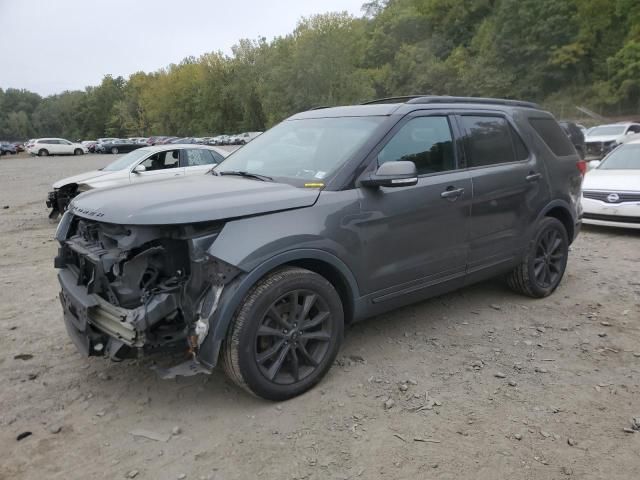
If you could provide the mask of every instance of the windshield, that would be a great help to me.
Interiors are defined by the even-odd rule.
[[[620,147],[613,151],[609,156],[604,159],[598,168],[600,170],[640,170],[640,144],[627,144]]]
[[[126,169],[130,167],[135,163],[143,158],[151,152],[146,149],[142,148],[142,149],[135,150],[127,154],[115,161],[111,163],[102,169],[104,171],[116,171]]]
[[[599,127],[595,127],[588,131],[588,136],[610,136],[623,135],[625,131],[626,127],[624,126],[603,126]]]
[[[240,171],[272,177],[305,181],[312,180],[319,181],[331,175],[369,138],[377,127],[384,121],[385,117],[349,117],[294,120],[285,121],[259,136],[243,147],[232,154],[215,168],[216,172]]]

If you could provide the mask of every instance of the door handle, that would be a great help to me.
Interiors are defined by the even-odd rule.
[[[441,198],[454,200],[461,196],[464,192],[464,188],[456,188],[452,186],[446,188],[446,190],[441,193]]]
[[[542,174],[541,173],[537,173],[531,172],[525,177],[526,179],[526,181],[531,182],[538,181],[542,176]]]

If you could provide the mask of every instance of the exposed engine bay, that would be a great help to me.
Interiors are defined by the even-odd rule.
[[[211,256],[208,251],[223,227],[223,223],[217,222],[170,226],[131,226],[110,224],[75,216],[67,212],[61,222],[56,237],[61,245],[55,263],[62,289],[60,298],[65,314],[67,329],[77,348],[87,355],[106,356],[116,360],[131,358],[162,351],[184,352],[187,358],[198,363],[198,350],[209,330],[209,323],[224,287],[239,274],[240,270]]]

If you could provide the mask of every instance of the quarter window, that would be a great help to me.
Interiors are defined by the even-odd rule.
[[[530,118],[529,121],[531,125],[536,132],[553,153],[557,156],[564,156],[575,155],[575,150],[571,142],[567,136],[556,121],[551,118]]]
[[[447,117],[432,116],[414,118],[406,123],[393,137],[378,154],[378,164],[394,161],[412,161],[416,166],[419,175],[434,173],[455,169],[455,160],[452,135]]]

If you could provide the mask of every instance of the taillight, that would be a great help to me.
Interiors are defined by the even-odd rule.
[[[583,160],[579,160],[576,165],[577,165],[578,171],[579,169],[581,175],[584,176],[587,172],[587,162]]]

